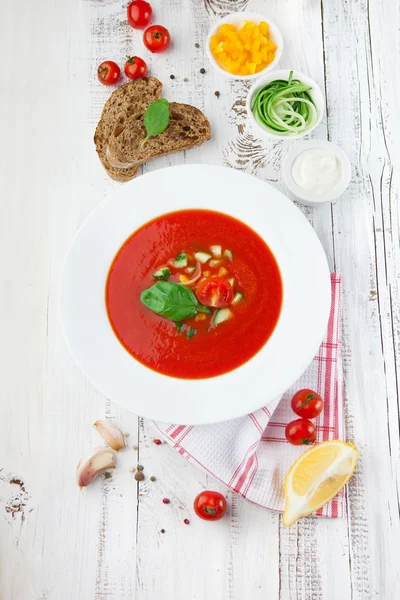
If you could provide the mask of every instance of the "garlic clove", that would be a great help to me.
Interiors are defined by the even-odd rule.
[[[112,449],[105,447],[100,447],[92,450],[91,455],[83,461],[81,460],[77,467],[77,482],[80,487],[85,487],[91,483],[97,476],[100,473],[106,469],[115,468],[115,454]]]
[[[93,425],[101,435],[106,444],[112,448],[117,451],[125,447],[125,439],[123,434],[118,428],[107,421],[103,420],[97,420]]]

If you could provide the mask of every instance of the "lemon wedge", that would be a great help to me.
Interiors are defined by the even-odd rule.
[[[294,463],[286,475],[284,489],[286,504],[282,520],[284,526],[290,526],[302,516],[306,516],[316,511],[332,499],[349,480],[354,471],[358,455],[358,451],[354,444],[336,440],[318,443],[301,455]]]

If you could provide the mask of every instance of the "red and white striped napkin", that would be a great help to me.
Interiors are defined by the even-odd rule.
[[[202,469],[251,502],[272,510],[283,511],[284,505],[283,486],[286,473],[292,464],[305,448],[290,445],[285,438],[285,428],[288,422],[298,417],[291,410],[290,401],[296,391],[303,388],[309,388],[318,392],[324,400],[324,410],[316,420],[318,442],[333,439],[344,439],[343,398],[343,379],[341,347],[341,276],[331,273],[332,302],[327,334],[315,358],[301,377],[281,398],[253,413],[241,418],[213,425],[195,426],[173,425],[155,423],[158,430],[171,445],[185,458]],[[344,495],[341,493],[316,514],[326,517],[343,517],[345,513]]]

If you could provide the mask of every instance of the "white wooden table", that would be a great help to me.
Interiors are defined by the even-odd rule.
[[[126,25],[124,0],[82,0],[25,2],[2,2],[1,66],[0,229],[0,392],[0,596],[2,600],[262,600],[286,599],[393,600],[400,595],[399,442],[398,372],[400,349],[399,281],[400,265],[398,190],[400,158],[399,64],[399,1],[395,0],[152,0],[156,21],[170,28],[174,47],[164,55],[152,56],[143,49],[141,34]],[[194,518],[190,509],[194,496],[205,487],[225,491],[165,445],[154,446],[152,425],[108,401],[92,388],[69,357],[61,334],[57,311],[58,282],[63,260],[72,238],[84,218],[119,184],[108,179],[95,154],[92,137],[101,109],[110,91],[96,81],[96,67],[104,58],[123,63],[125,55],[137,54],[149,60],[152,74],[163,80],[166,98],[198,105],[211,120],[212,141],[186,154],[179,153],[143,166],[143,172],[185,162],[217,164],[244,170],[282,189],[280,165],[289,143],[264,143],[253,137],[247,125],[244,102],[248,85],[218,76],[205,61],[204,40],[210,26],[219,15],[246,8],[265,12],[281,28],[286,45],[280,66],[297,68],[313,76],[325,91],[327,114],[314,136],[335,141],[347,152],[353,165],[353,182],[340,202],[313,210],[302,208],[322,240],[332,269],[344,274],[344,345],[348,439],[355,441],[361,452],[358,468],[347,490],[348,518],[341,520],[304,519],[288,530],[281,526],[280,518],[229,493],[230,517],[212,525]],[[117,421],[139,451],[125,450],[111,479],[100,478],[81,494],[74,481],[77,458],[98,440],[92,421],[105,415]],[[140,462],[158,481],[137,485],[128,469]],[[174,498],[174,505],[162,505],[162,496]]]

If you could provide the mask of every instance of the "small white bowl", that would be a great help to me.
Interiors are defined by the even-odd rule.
[[[342,195],[350,183],[351,177],[351,164],[345,152],[338,146],[331,142],[323,140],[314,139],[312,140],[304,140],[293,145],[287,154],[283,162],[282,169],[282,176],[285,184],[293,198],[309,206],[313,206],[334,201]],[[292,173],[292,167],[294,162],[299,155],[306,150],[313,149],[313,148],[329,150],[339,160],[341,167],[341,178],[334,188],[328,192],[321,194],[315,194],[300,187],[295,183]]]
[[[288,80],[291,71],[288,69],[283,70],[276,70],[258,79],[249,90],[246,103],[247,113],[253,128],[260,136],[270,139],[283,139],[294,140],[303,138],[308,135],[318,126],[321,121],[324,111],[325,102],[323,94],[317,83],[307,75],[298,71],[293,70],[293,78],[298,80],[305,84],[313,86],[309,93],[316,106],[317,114],[317,119],[314,125],[301,133],[294,135],[283,135],[273,131],[259,121],[259,119],[253,113],[251,109],[252,101],[254,97],[261,88],[275,80],[279,79]]]
[[[275,67],[279,61],[283,50],[283,39],[278,27],[265,16],[257,13],[249,12],[236,12],[228,15],[217,21],[210,31],[207,39],[206,46],[207,55],[210,62],[215,69],[222,74],[230,78],[241,80],[248,80],[255,79],[266,73]],[[237,75],[230,73],[219,65],[212,53],[210,46],[210,42],[211,38],[217,31],[222,24],[227,23],[240,27],[246,20],[258,24],[262,21],[268,22],[269,28],[269,32],[270,38],[277,48],[274,60],[261,71],[250,75]]]

